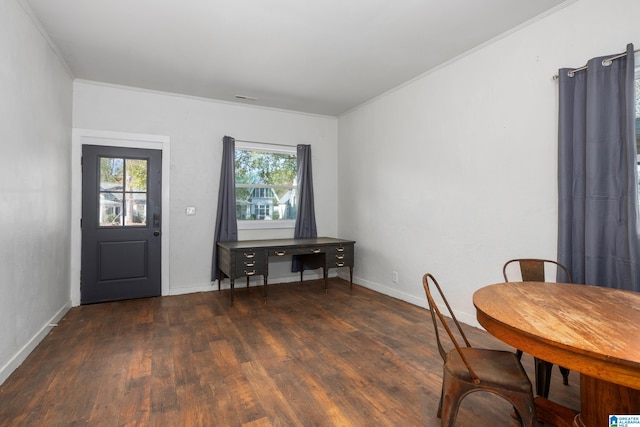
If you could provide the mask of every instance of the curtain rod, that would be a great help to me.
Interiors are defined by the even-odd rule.
[[[269,145],[275,146],[290,147],[297,147],[297,145],[292,145],[273,143],[267,142],[255,141],[243,140],[235,139],[236,142],[240,142],[251,143]]]
[[[625,52],[620,54],[619,54],[602,60],[602,65],[605,66],[609,66],[611,65],[613,60],[621,58],[626,56],[628,54]],[[574,69],[571,70],[567,73],[569,77],[573,77],[574,76],[576,72],[582,71],[588,69],[587,65]],[[559,76],[557,74],[553,76],[553,80],[558,80]],[[639,53],[640,49],[636,49],[638,50],[634,50],[634,53]]]

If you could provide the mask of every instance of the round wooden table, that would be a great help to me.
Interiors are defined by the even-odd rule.
[[[502,341],[529,354],[580,373],[580,412],[573,421],[574,426],[597,427],[608,426],[608,415],[640,415],[640,293],[586,285],[539,282],[511,282],[490,285],[476,291],[473,296],[479,323],[490,333]]]

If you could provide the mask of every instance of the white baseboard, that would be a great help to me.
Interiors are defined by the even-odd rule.
[[[39,331],[4,365],[0,369],[0,384],[2,384],[21,364],[27,357],[57,324],[60,319],[65,315],[72,305],[70,299],[49,321],[45,323]]]
[[[218,286],[217,281],[216,281],[194,286],[174,288],[170,288],[169,293],[172,296],[192,293],[203,292],[218,291]],[[269,277],[268,285],[282,283],[288,283],[297,282],[301,279],[298,273],[282,277]],[[303,280],[315,280],[322,279],[322,274],[315,272],[309,271],[304,273]],[[250,287],[263,286],[263,281],[262,276],[259,276],[250,280]],[[246,286],[246,281],[243,277],[235,280],[235,287],[237,288]],[[221,290],[227,290],[230,288],[230,283],[228,278],[221,281]],[[329,277],[335,277],[337,274],[329,272]]]
[[[174,288],[170,288],[169,291],[168,296],[174,296],[202,292],[209,292],[217,289],[217,282],[210,282],[208,283],[194,286]]]
[[[427,303],[426,296],[422,298],[411,295],[393,288],[359,278],[354,277],[354,282],[364,287],[389,296],[409,303],[418,307],[427,308]],[[458,319],[461,322],[474,327],[481,328],[476,318],[475,314],[472,314],[454,310],[454,314]]]

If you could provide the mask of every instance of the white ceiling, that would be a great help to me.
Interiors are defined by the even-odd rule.
[[[259,98],[249,104],[336,116],[498,36],[555,7],[574,0],[218,0],[21,0],[28,4],[62,55],[75,78],[236,102],[236,94]]]

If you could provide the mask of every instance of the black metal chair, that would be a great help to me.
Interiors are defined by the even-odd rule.
[[[423,276],[423,285],[428,301],[429,309],[434,326],[438,350],[444,362],[442,391],[437,414],[441,421],[441,426],[454,427],[461,401],[470,393],[481,391],[493,393],[502,397],[511,403],[523,426],[538,426],[531,382],[515,353],[508,351],[472,348],[435,278],[428,273]],[[444,316],[441,312],[430,291],[430,281],[435,287],[457,329],[457,334],[464,342],[464,346],[460,345]],[[440,328],[444,328],[454,347],[451,351],[446,351],[441,341]]]
[[[515,259],[507,261],[503,267],[503,274],[505,281],[521,281],[525,282],[529,281],[540,282],[551,281],[556,282],[560,273],[561,282],[572,283],[571,275],[566,267],[557,261],[543,259],[527,258],[522,259]],[[550,388],[551,376],[553,365],[552,363],[534,357],[535,369],[536,394],[543,397],[548,398]],[[563,379],[563,384],[568,386],[568,378],[570,370],[559,366]],[[516,353],[519,359],[522,357],[522,351],[518,349]]]

